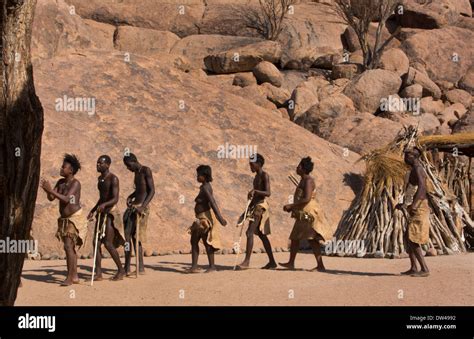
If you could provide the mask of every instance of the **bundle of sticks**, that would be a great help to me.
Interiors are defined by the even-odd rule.
[[[469,174],[470,170],[470,160],[464,157],[456,156],[446,153],[444,157],[440,162],[439,169],[440,174],[450,190],[455,194],[460,204],[466,211],[471,212],[471,208],[470,203],[471,199],[470,180]]]
[[[404,235],[406,231],[408,214],[404,208],[396,208],[397,204],[404,202],[409,205],[409,192],[405,192],[406,182],[406,175],[409,169],[403,161],[403,152],[409,147],[416,145],[420,148],[417,142],[418,132],[416,127],[408,127],[401,131],[395,140],[384,148],[365,155],[361,160],[365,160],[367,169],[364,178],[364,187],[344,214],[339,224],[335,235],[338,240],[356,240],[363,241],[365,250],[356,254],[359,256],[397,258],[406,254],[406,245]],[[438,172],[429,159],[427,152],[423,151],[420,160],[427,174],[428,199],[431,210],[430,220],[431,222],[429,243],[422,247],[429,254],[450,254],[466,250],[463,237],[463,226],[472,228],[473,223],[466,211],[457,200],[454,194],[442,181]]]
[[[294,187],[298,186],[299,182],[298,178],[293,174],[291,173],[289,173],[288,178],[292,184],[293,183],[296,186]]]

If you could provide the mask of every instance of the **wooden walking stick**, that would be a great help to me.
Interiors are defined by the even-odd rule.
[[[242,220],[239,222],[238,222],[236,227],[241,227],[240,231],[239,238],[238,246],[236,250],[236,255],[233,270],[235,270],[237,265],[238,257],[240,253],[240,248],[243,230],[244,225],[247,218],[247,215],[250,204],[252,200],[253,199],[248,199],[244,214]]]
[[[137,211],[136,226],[136,236],[135,240],[136,242],[135,246],[136,256],[136,278],[138,278],[139,272],[139,257],[140,253],[139,248],[139,227],[140,221],[139,223],[139,218],[141,218],[141,216]]]
[[[101,215],[100,211],[97,215],[95,231],[95,240],[93,266],[91,282],[91,286],[93,286],[95,271],[97,255],[98,247],[98,241],[104,237],[105,233],[105,228],[103,227],[106,221],[107,215],[105,215],[104,220],[102,224],[100,224]]]

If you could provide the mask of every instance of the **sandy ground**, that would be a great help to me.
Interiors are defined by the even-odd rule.
[[[450,256],[428,257],[427,262],[432,272],[429,278],[415,278],[398,274],[408,268],[409,260],[369,259],[324,257],[328,273],[309,272],[315,266],[314,257],[310,254],[302,253],[297,256],[297,271],[289,271],[281,269],[270,271],[257,269],[266,263],[266,254],[253,254],[251,266],[256,268],[243,271],[232,271],[235,255],[219,255],[215,257],[220,271],[211,273],[186,274],[182,272],[189,266],[190,255],[157,256],[145,258],[147,273],[138,279],[130,278],[117,282],[106,280],[95,283],[93,287],[82,281],[90,276],[92,260],[79,260],[81,284],[70,287],[60,287],[58,283],[64,279],[66,261],[25,261],[23,276],[23,287],[19,289],[16,306],[87,306],[91,305],[118,306],[133,306],[137,305],[158,306],[223,305],[271,305],[280,306],[303,305],[313,306],[324,305],[392,305],[396,306],[411,305],[474,305],[473,281],[474,253]],[[107,258],[104,262],[106,277],[114,273],[112,260]],[[276,253],[276,261],[286,261],[289,253]],[[205,265],[207,257],[200,255],[200,263]]]

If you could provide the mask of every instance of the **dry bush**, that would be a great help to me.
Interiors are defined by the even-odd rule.
[[[252,6],[248,6],[239,13],[246,27],[257,32],[259,35],[268,40],[276,40],[280,34],[283,28],[283,22],[295,0],[259,0],[259,3],[257,7]]]
[[[398,34],[400,27],[387,39],[383,42],[382,33],[387,21],[394,13],[401,0],[335,0],[335,11],[356,33],[363,52],[364,62],[365,69],[372,69],[377,67],[382,53],[385,48],[396,35]],[[372,21],[379,21],[375,35],[375,42],[372,47],[369,42],[369,26]]]

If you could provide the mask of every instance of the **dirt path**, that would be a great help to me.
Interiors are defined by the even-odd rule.
[[[432,273],[428,278],[399,277],[398,273],[407,269],[409,264],[408,259],[396,260],[324,257],[328,273],[319,273],[306,271],[315,266],[313,255],[301,253],[297,258],[298,271],[286,271],[282,269],[271,271],[254,269],[233,272],[234,255],[218,255],[215,260],[220,266],[220,272],[196,274],[183,274],[183,270],[189,266],[190,255],[181,255],[150,257],[146,258],[147,274],[137,280],[129,278],[118,282],[104,281],[95,283],[92,288],[82,280],[89,277],[92,260],[80,260],[80,270],[81,284],[70,287],[60,287],[59,282],[64,279],[65,261],[26,261],[23,273],[23,287],[19,289],[16,306],[54,306],[119,305],[128,306],[141,305],[160,306],[183,305],[273,305],[280,306],[303,305],[433,305],[474,305],[473,281],[474,253],[450,256],[428,257],[427,261]],[[252,266],[257,268],[266,264],[266,255],[256,253],[252,258]],[[113,262],[109,259],[104,261],[106,276],[113,274]],[[289,253],[276,253],[276,261],[286,261]],[[204,265],[207,259],[202,255],[199,262]]]

